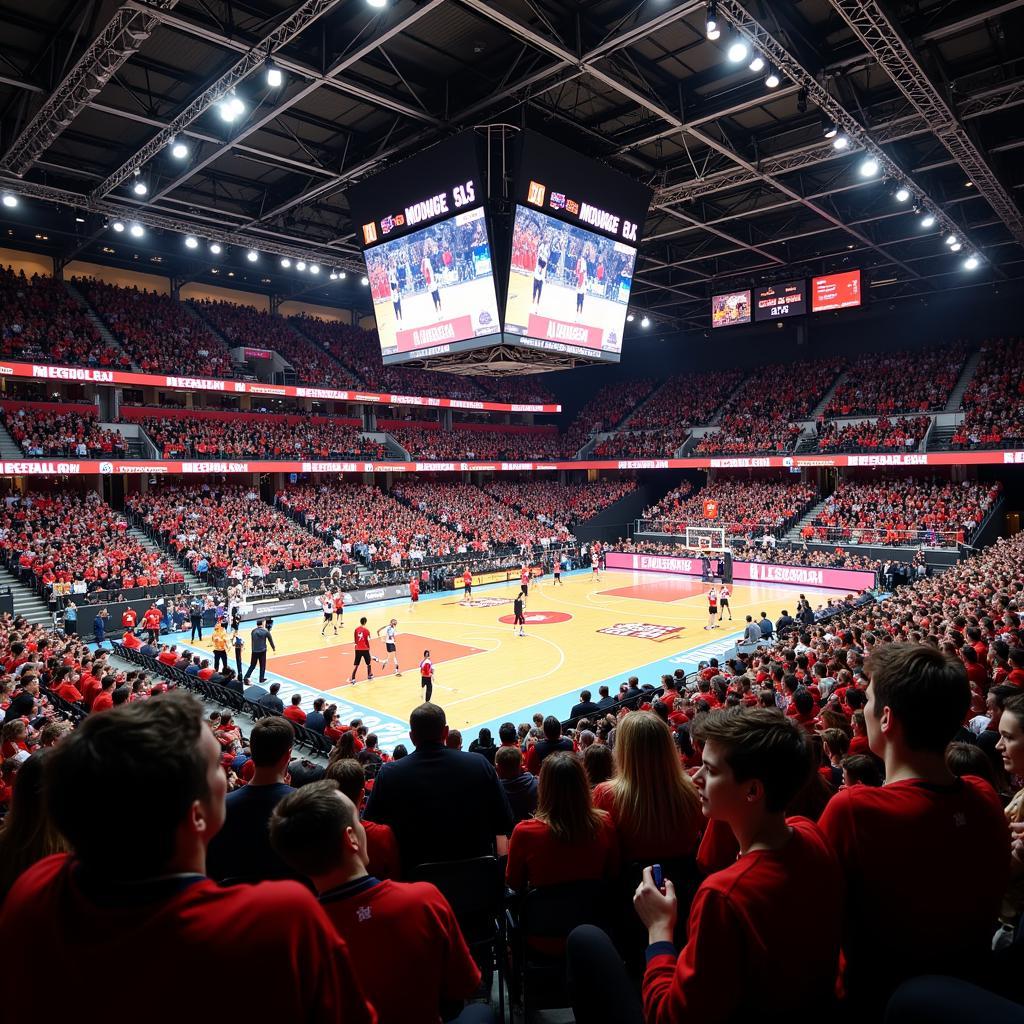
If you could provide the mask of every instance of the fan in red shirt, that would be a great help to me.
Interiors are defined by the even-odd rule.
[[[786,818],[784,810],[810,774],[808,739],[798,726],[769,709],[737,707],[710,713],[694,732],[703,745],[703,765],[696,778],[705,817],[729,825],[739,846],[739,857],[730,865],[706,878],[698,889],[689,914],[686,945],[678,954],[672,942],[678,910],[675,890],[670,879],[659,889],[649,866],[634,897],[634,906],[648,930],[647,966],[643,984],[644,1019],[649,1024],[736,1022],[763,1019],[809,1020],[829,1017],[839,949],[842,904],[832,895],[842,889],[838,866],[820,830],[808,818]],[[638,1013],[617,1012],[617,1006],[633,1007],[635,999],[619,957],[601,932],[585,926],[574,931],[569,940],[570,984],[576,995],[577,1019],[592,1020],[602,1003],[607,1020],[636,1018]],[[777,950],[799,950],[799,955],[778,955]],[[723,984],[722,969],[728,969],[728,982]]]
[[[965,719],[971,700],[964,663],[925,644],[896,643],[879,648],[864,665],[870,679],[865,717],[870,750],[885,762],[885,785],[881,788],[856,786],[838,793],[825,809],[819,824],[839,858],[848,905],[843,938],[844,967],[843,982],[847,1000],[862,1019],[876,1019],[894,989],[905,979],[921,974],[946,974],[962,977],[977,973],[987,958],[1010,868],[1007,828],[999,799],[991,785],[974,776],[954,777],[946,767],[945,750]],[[970,879],[970,899],[964,899],[949,883],[956,879]]]
[[[401,861],[396,838],[390,826],[380,823],[363,820],[362,824],[366,835],[366,845],[368,861],[367,869],[374,877],[382,879],[399,879],[401,875]],[[340,758],[327,766],[326,777],[335,781],[342,793],[346,795],[357,809],[361,811],[366,787],[365,771],[361,763],[352,759]]]
[[[270,823],[271,844],[279,855],[294,869],[313,882],[324,910],[349,948],[358,977],[384,1022],[408,1024],[440,1024],[440,1004],[464,1000],[475,993],[482,977],[468,949],[450,905],[432,884],[381,881],[367,872],[366,835],[354,805],[332,779],[306,785],[281,801],[275,808]],[[401,966],[401,978],[396,978],[396,964]]]
[[[157,607],[153,605],[143,614],[142,621],[143,628],[147,629],[149,636],[149,640],[154,643],[158,640],[162,615]]]
[[[306,722],[306,714],[301,707],[301,694],[296,693],[292,695],[290,704],[286,707],[282,713],[284,717],[297,724],[302,725]]]
[[[254,964],[274,965],[274,984],[236,986],[230,997],[232,1012],[248,1020],[373,1024],[378,1018],[359,986],[348,950],[306,888],[291,881],[220,887],[205,876],[206,846],[224,822],[226,784],[218,743],[204,723],[200,704],[189,695],[172,693],[91,716],[49,753],[48,806],[56,827],[76,852],[47,857],[23,873],[2,904],[0,927],[8,934],[13,928],[26,940],[5,952],[5,969],[27,978],[34,972],[38,949],[46,949],[61,962],[61,982],[47,991],[47,1016],[72,1020],[84,1006],[100,1007],[110,1021],[131,1020],[143,1005],[154,1022],[194,1021],[198,1024],[220,1024],[225,1016],[222,1002],[198,999],[191,984],[168,984],[168,963],[180,979],[202,977],[213,962],[234,978],[250,976]],[[31,986],[4,986],[4,1019],[30,1019],[40,994]],[[128,948],[144,951],[114,983],[95,964],[120,960]]]
[[[137,622],[137,615],[133,608],[128,607],[122,614],[121,621],[122,627],[126,630],[133,630]]]
[[[410,612],[413,606],[419,601],[420,586],[418,577],[414,575],[410,579],[409,584],[410,606]]]
[[[359,626],[354,630],[354,649],[355,657],[351,676],[349,683],[353,686],[356,682],[356,673],[361,662],[365,662],[367,671],[367,680],[372,682],[373,676],[370,649],[370,632],[366,625],[367,621],[366,617],[361,617]]]

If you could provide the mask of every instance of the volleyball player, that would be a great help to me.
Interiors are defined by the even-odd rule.
[[[591,553],[592,578],[600,581],[599,568],[599,555],[595,548]]]
[[[729,601],[731,593],[731,589],[728,584],[723,584],[720,589],[719,594],[719,605],[718,622],[722,621],[723,613],[728,610],[728,619],[731,621],[733,617],[732,615]]]
[[[367,618],[361,616],[359,626],[354,630],[355,656],[350,683],[355,686],[358,668],[361,662],[365,662],[367,671],[367,681],[373,681],[373,675],[370,650],[370,633],[366,626]]]
[[[389,286],[396,320],[400,322],[402,319],[402,304],[400,286],[396,263],[392,262],[390,266],[389,277]]]
[[[525,617],[524,612],[524,605],[525,593],[521,593],[514,598],[514,614],[513,633],[515,633],[517,625],[519,628],[519,636],[524,636]]]
[[[424,702],[430,703],[432,695],[434,671],[429,650],[425,650],[420,664],[421,684],[421,688],[425,690],[424,697]]]
[[[424,247],[424,253],[421,263],[421,270],[427,290],[430,292],[436,313],[441,313],[441,302],[439,288],[439,283],[434,270],[429,249],[432,243],[428,241]]]
[[[703,628],[706,630],[717,629],[718,605],[718,591],[716,586],[713,584],[708,593],[708,624]]]
[[[530,579],[530,571],[528,566],[524,564],[521,570],[520,580],[521,582],[521,590],[520,592],[524,598],[528,595]]]
[[[539,306],[550,253],[550,249],[546,240],[542,240],[538,246],[533,277],[532,303],[534,307]]]
[[[562,585],[561,578],[561,571],[562,567],[560,554],[556,554],[553,563],[553,584]]]
[[[464,570],[463,577],[462,576],[464,587],[464,597],[462,603],[465,604],[471,600],[472,586],[472,575],[467,565]]]
[[[414,574],[410,579],[409,585],[410,607],[409,609],[411,613],[419,599],[420,590],[419,589],[419,577]]]
[[[576,284],[576,318],[579,319],[582,313],[584,301],[588,271],[588,266],[584,250],[582,248],[575,266]]]
[[[336,628],[343,628],[344,602],[344,592],[339,588],[334,594],[334,608]]]
[[[321,603],[323,614],[323,623],[321,635],[323,637],[328,626],[334,624],[334,618],[335,605],[333,593],[328,588],[324,593],[321,599]],[[334,625],[334,635],[337,635],[337,626]]]
[[[380,637],[382,631],[385,635],[386,658],[381,663],[382,668],[381,671],[386,672],[389,664],[393,659],[396,678],[401,676],[397,654],[396,633],[397,619],[393,617],[387,625],[377,630],[377,636]]]

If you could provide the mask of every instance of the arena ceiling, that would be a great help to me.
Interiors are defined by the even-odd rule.
[[[1024,0],[718,0],[719,39],[707,39],[704,0],[387,0],[381,9],[363,0],[128,0],[0,0],[0,186],[21,195],[17,208],[0,207],[1,243],[153,269],[184,279],[229,283],[343,305],[358,303],[360,262],[345,199],[345,186],[462,128],[491,126],[491,141],[531,126],[654,187],[634,287],[634,306],[667,323],[706,327],[710,294],[731,287],[861,266],[874,300],[891,301],[1024,277],[1024,219],[1018,206],[1024,181]],[[741,37],[767,62],[758,72],[728,59],[728,47]],[[285,255],[322,264],[319,280],[279,268]],[[228,246],[222,257],[183,248],[184,232]],[[218,104],[233,89],[247,109],[231,125],[220,117]],[[115,237],[110,226],[118,218],[144,224],[145,238]],[[267,58],[283,74],[283,85],[267,85]],[[824,133],[830,124],[850,141],[842,151]],[[350,271],[346,282],[329,282],[330,269]],[[860,174],[868,155],[879,164],[876,174]],[[188,149],[184,159],[173,156],[171,139]],[[951,233],[963,244],[956,254],[944,242]],[[972,253],[981,259],[976,271],[962,267]]]

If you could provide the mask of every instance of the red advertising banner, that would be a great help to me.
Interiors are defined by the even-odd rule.
[[[860,306],[862,299],[860,269],[848,272],[812,278],[811,305],[812,313]]]
[[[570,322],[530,313],[528,323],[528,337],[559,342],[585,348],[601,350],[604,333],[603,329],[580,322]]]
[[[508,403],[414,396],[289,385],[273,385],[256,382],[151,374],[128,371],[2,361],[0,365],[0,376],[74,383],[90,383],[139,387],[145,386],[188,391],[212,391],[224,393],[306,398],[386,405],[403,405],[501,412],[544,413],[558,413],[562,411],[561,404]]]
[[[271,359],[273,356],[273,351],[266,349],[246,347],[243,350],[243,355],[245,359]]]
[[[819,459],[794,457],[753,457],[744,459],[682,458],[655,460],[571,460],[510,462],[500,461],[402,462],[396,461],[280,461],[251,459],[238,461],[116,460],[29,459],[0,462],[0,476],[47,475],[130,474],[280,473],[434,473],[480,471],[500,473],[513,472],[542,472],[564,470],[683,469],[707,469],[728,464],[726,468],[777,468],[820,465],[839,466],[932,466],[1000,464],[1024,464],[1024,451],[985,451],[943,452],[908,456],[858,455],[835,455],[826,462]]]
[[[825,568],[821,567],[784,565],[772,563],[733,561],[733,579],[737,582],[766,582],[780,584],[788,584],[856,592],[875,587],[875,573],[868,571]],[[702,572],[701,558],[638,553],[606,552],[606,564],[609,569],[619,569],[700,576]]]
[[[464,315],[437,321],[437,322],[409,329],[396,331],[397,352],[406,352],[445,343],[453,343],[473,337],[473,320],[471,315]],[[387,354],[393,354],[393,349]]]

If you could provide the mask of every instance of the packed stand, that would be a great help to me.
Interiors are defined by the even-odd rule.
[[[114,286],[93,278],[75,278],[74,284],[100,316],[112,334],[134,363],[144,372],[205,377],[232,377],[232,366],[229,351],[202,322],[189,314],[175,298],[144,290]]]
[[[81,306],[71,296],[61,281],[37,275],[26,277],[23,271],[14,272],[10,267],[0,267],[0,353],[5,357],[63,364],[84,365],[99,368],[123,368],[131,366],[128,357],[103,341],[99,331]]]
[[[660,430],[643,431],[621,430],[598,443],[591,453],[593,458],[634,458],[653,459],[673,457],[689,438],[689,430],[684,426]]]
[[[29,406],[6,406],[0,406],[0,420],[27,457],[70,456],[81,458],[106,458],[125,455],[127,451],[126,439],[117,431],[100,428],[96,408],[81,408],[65,413]]]
[[[126,500],[126,507],[165,548],[176,556],[201,578],[216,581],[226,576],[264,577],[271,573],[332,566],[349,561],[345,556],[299,526],[291,519],[260,500],[258,493],[250,488],[235,486],[213,489],[205,485],[155,488],[145,494],[132,496]]]
[[[985,342],[981,347],[981,358],[961,403],[965,418],[957,427],[951,439],[953,449],[1024,447],[1024,339],[1016,337]]]
[[[460,483],[445,483],[416,478],[399,478],[393,489],[393,495],[424,514],[452,529],[467,541],[472,550],[500,550],[516,547],[546,547],[568,537],[568,531],[564,526],[560,529],[525,517],[511,506],[497,500],[475,485]]]
[[[533,432],[512,432],[499,428],[492,430],[454,430],[449,431],[389,426],[386,431],[416,460],[515,460],[562,459],[571,457],[576,451],[567,451],[563,436],[556,434]]]
[[[223,336],[231,347],[241,346],[275,351],[292,366],[299,380],[311,385],[349,389],[359,386],[351,373],[313,343],[296,332],[284,318],[272,313],[223,301],[189,300],[191,306]]]
[[[843,480],[834,492],[827,497],[813,519],[800,530],[803,538],[863,544],[924,544],[928,546],[951,546],[969,542],[1001,493],[1001,483],[986,484],[968,480],[960,482],[899,477],[870,483]]]
[[[730,455],[791,451],[802,430],[796,421],[807,418],[828,391],[843,367],[843,361],[837,357],[800,364],[777,364],[761,367],[752,373],[741,390],[728,400],[720,422],[720,431],[709,433],[692,449],[695,454],[717,453]]]
[[[483,490],[500,502],[549,525],[566,522],[570,524],[591,518],[636,488],[635,480],[601,480],[566,484],[537,480],[525,480],[513,482],[496,479],[483,485]]]
[[[258,419],[180,418],[149,417],[136,421],[157,447],[163,459],[256,457],[265,459],[356,458],[384,459],[388,454],[385,446],[363,435],[359,427],[338,423],[322,418],[265,415]]]
[[[556,398],[548,388],[542,375],[532,374],[509,377],[478,377],[475,382],[485,392],[488,400],[512,404],[556,404]]]
[[[669,378],[645,404],[628,418],[624,426],[631,430],[648,430],[665,431],[674,429],[681,422],[693,425],[709,424],[715,413],[743,381],[748,371],[724,369],[703,373],[682,373]]]
[[[918,450],[931,422],[930,416],[923,415],[915,417],[891,418],[883,416],[876,420],[867,420],[852,424],[842,424],[836,421],[829,421],[818,429],[818,450],[825,451],[907,452]]]
[[[941,411],[952,393],[968,355],[967,344],[959,343],[942,347],[892,353],[867,353],[856,358],[847,366],[847,379],[838,385],[825,411],[827,417],[847,416],[860,414],[888,416],[894,413]]]
[[[0,549],[9,568],[24,580],[33,580],[37,588],[46,595],[58,591],[83,604],[78,598],[92,591],[113,591],[183,581],[182,573],[161,552],[149,550],[130,535],[128,521],[93,493],[81,495],[28,493],[24,496],[9,495],[0,511]]]
[[[644,511],[645,528],[664,533],[685,533],[688,526],[722,527],[729,535],[759,536],[762,532],[779,533],[806,510],[817,497],[813,486],[798,482],[715,480],[695,492],[687,481]],[[705,518],[705,501],[716,501],[717,509],[714,519]]]
[[[277,506],[347,559],[361,561],[368,565],[398,568],[429,557],[443,557],[471,550],[468,541],[424,513],[396,500],[384,491],[371,485],[340,483],[291,487],[274,496]]]

